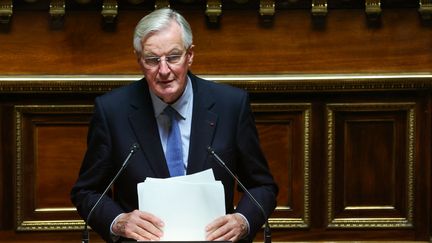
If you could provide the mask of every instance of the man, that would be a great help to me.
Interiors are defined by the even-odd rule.
[[[181,15],[170,9],[161,9],[153,12],[142,19],[135,28],[134,47],[138,63],[144,74],[143,79],[96,98],[94,112],[88,135],[88,148],[84,158],[78,179],[71,192],[71,198],[80,215],[85,219],[105,188],[121,166],[130,149],[131,145],[137,142],[141,149],[136,152],[125,169],[117,179],[111,196],[105,196],[94,210],[88,224],[107,241],[119,238],[142,240],[159,240],[163,235],[162,229],[164,222],[155,215],[137,210],[138,205],[136,185],[149,177],[166,178],[175,173],[179,175],[190,174],[212,168],[217,180],[222,180],[225,190],[226,208],[227,214],[209,223],[205,230],[207,240],[223,240],[251,242],[265,221],[261,211],[245,194],[241,199],[234,211],[233,204],[235,182],[207,151],[207,147],[211,146],[243,183],[263,207],[268,217],[273,211],[276,204],[277,187],[269,171],[267,163],[260,148],[259,141],[247,93],[242,90],[229,86],[206,81],[192,74],[189,69],[193,61],[194,51],[190,26]],[[171,171],[170,139],[171,127],[178,127],[181,142],[176,151],[181,164],[176,172]],[[173,117],[168,116],[170,108],[175,109]]]

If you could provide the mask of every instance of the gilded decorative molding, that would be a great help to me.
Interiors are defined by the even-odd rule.
[[[403,73],[399,74],[379,74],[363,75],[359,74],[345,75],[328,75],[324,74],[296,75],[198,75],[212,81],[228,84],[242,88],[251,93],[280,93],[313,92],[364,91],[426,90],[432,89],[432,73],[417,73],[410,74]],[[42,75],[36,76],[17,76],[0,76],[0,93],[92,93],[104,93],[114,88],[122,86],[141,79],[141,75],[72,75],[68,76],[54,75],[46,76]]]
[[[327,107],[327,192],[327,216],[328,228],[408,228],[413,227],[414,213],[413,211],[415,187],[414,183],[415,145],[415,103],[407,102],[405,103],[366,103],[356,104],[350,103],[328,104]],[[407,163],[406,167],[407,171],[406,177],[407,181],[406,189],[407,193],[406,218],[391,217],[375,218],[371,217],[363,218],[335,218],[334,211],[334,199],[335,141],[335,111],[376,111],[378,110],[387,111],[397,111],[401,110],[406,111],[407,115]],[[362,210],[384,210],[392,209],[392,206],[371,206],[361,207],[356,208]]]
[[[50,20],[50,25],[52,29],[59,29],[64,25],[65,7],[65,0],[51,0],[49,8]]]
[[[51,0],[50,5],[49,13],[52,18],[60,18],[64,17],[65,13],[65,1],[63,0]]]
[[[12,0],[0,0],[0,24],[4,25],[5,24],[9,24],[13,13],[13,4]]]
[[[272,217],[269,218],[269,223],[272,228],[308,228],[310,225],[310,177],[311,179],[310,170],[310,165],[311,141],[310,143],[311,135],[311,119],[312,121],[311,113],[312,107],[311,103],[254,103],[251,105],[254,112],[272,112],[301,111],[303,116],[303,155],[304,159],[303,164],[303,180],[304,184],[303,201],[303,208],[302,217],[298,218]],[[276,212],[279,211],[290,210],[286,207],[276,206]],[[264,122],[258,120],[256,122]]]
[[[375,20],[381,13],[381,4],[380,0],[365,0],[365,11],[367,16],[369,20]]]
[[[16,224],[16,231],[42,231],[65,230],[81,230],[85,222],[82,220],[60,219],[56,220],[52,220],[52,217],[47,217],[47,220],[27,220],[23,212],[30,211],[24,207],[24,201],[27,200],[26,196],[34,196],[29,194],[29,192],[24,192],[24,169],[28,167],[28,165],[23,159],[23,142],[24,138],[23,125],[23,118],[26,113],[86,113],[91,114],[93,110],[93,105],[82,105],[78,104],[74,105],[36,105],[14,105],[15,123],[15,137],[16,153],[15,176],[15,202]],[[53,208],[33,209],[37,212],[42,213],[63,212],[76,211],[72,208],[65,208]]]
[[[115,23],[117,15],[118,15],[118,4],[116,0],[103,0],[103,2],[101,14],[103,18],[103,20],[105,24],[111,24]]]
[[[219,23],[221,14],[222,14],[222,4],[221,0],[207,0],[206,9],[205,13],[208,18],[208,20],[210,23],[217,24]]]
[[[275,13],[275,1],[273,0],[260,0],[260,15],[268,15],[273,16]]]
[[[155,3],[154,7],[155,9],[166,8],[170,8],[170,5],[168,0],[156,0]]]
[[[275,14],[275,1],[273,0],[260,0],[260,8],[259,13],[261,17],[265,22],[271,22]]]
[[[419,12],[423,20],[432,20],[432,0],[419,0]]]
[[[54,231],[75,230],[82,230],[84,225],[84,221],[82,220],[39,220],[37,221],[23,221],[18,225],[16,230],[19,231]]]
[[[317,16],[321,17],[322,16],[326,16],[328,12],[327,7],[327,0],[312,0],[312,5],[311,12],[313,16]]]

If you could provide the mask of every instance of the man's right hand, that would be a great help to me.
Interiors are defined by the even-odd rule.
[[[163,234],[162,228],[165,224],[159,218],[149,213],[140,211],[135,209],[133,212],[128,213],[124,213],[119,216],[113,224],[112,231],[115,235],[137,240],[148,241],[159,241]]]

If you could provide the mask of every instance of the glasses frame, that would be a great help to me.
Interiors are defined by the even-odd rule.
[[[146,68],[152,69],[155,68],[159,68],[163,60],[169,67],[174,66],[180,64],[184,59],[184,58],[188,52],[189,48],[188,50],[182,52],[182,54],[176,54],[160,56],[147,56],[141,55],[141,60]]]

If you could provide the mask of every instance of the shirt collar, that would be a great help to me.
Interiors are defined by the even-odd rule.
[[[171,105],[179,114],[182,118],[182,119],[186,119],[187,115],[187,110],[188,104],[190,101],[193,94],[192,91],[192,85],[189,76],[187,76],[187,79],[185,91],[183,93],[177,101]],[[164,102],[155,94],[150,90],[150,93],[154,110],[154,113],[155,117],[159,117],[159,116],[164,110],[168,105],[168,104]]]

